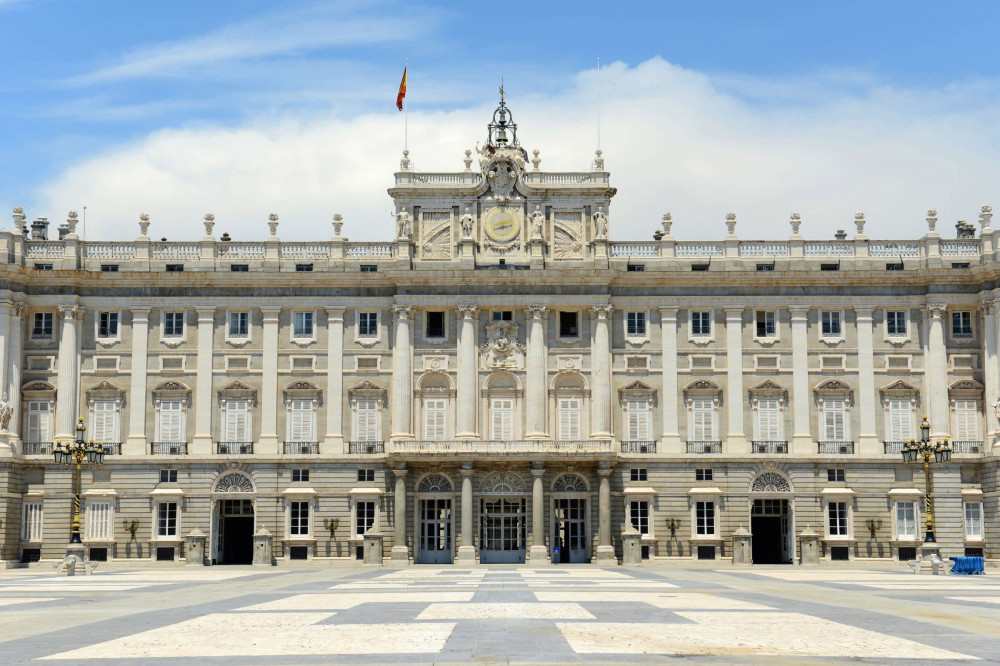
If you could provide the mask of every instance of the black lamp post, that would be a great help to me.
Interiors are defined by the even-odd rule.
[[[924,469],[926,494],[925,499],[925,543],[932,543],[936,542],[933,523],[933,505],[932,494],[933,486],[931,464],[932,457],[935,463],[950,463],[952,450],[947,438],[932,443],[930,439],[930,426],[925,415],[920,426],[920,440],[910,439],[902,449],[902,456],[905,463],[913,464],[922,460]]]
[[[56,443],[53,452],[54,461],[57,465],[70,466],[73,470],[73,481],[74,507],[71,528],[71,544],[82,544],[80,532],[81,478],[82,465],[85,461],[90,466],[99,466],[103,464],[105,452],[102,443],[86,442],[83,437],[86,430],[81,416],[76,427],[76,440],[69,443]]]

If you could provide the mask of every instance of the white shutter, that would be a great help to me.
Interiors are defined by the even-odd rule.
[[[116,442],[120,441],[118,430],[118,413],[116,401],[106,400],[98,400],[93,403],[93,420],[91,432],[91,437],[98,442]]]
[[[979,441],[978,420],[978,406],[976,400],[955,400],[955,407],[956,431],[955,439],[959,441]]]
[[[782,441],[779,401],[776,399],[762,399],[758,401],[757,415],[758,425],[758,440],[763,441]]]
[[[111,528],[112,520],[112,507],[110,502],[104,501],[97,502],[88,502],[85,521],[86,523],[86,535],[88,539],[99,541],[110,541],[113,537]]]
[[[692,431],[691,436],[692,441],[716,441],[715,431],[714,404],[714,400],[697,399],[699,400],[692,400],[691,407],[691,417],[692,421],[691,426]]]
[[[288,441],[293,442],[310,442],[314,441],[313,429],[313,405],[311,400],[291,400],[289,407],[289,412]]]
[[[248,402],[245,400],[229,400],[226,404],[225,441],[232,442],[246,442],[250,441],[248,434]]]
[[[558,398],[558,405],[559,439],[563,441],[574,441],[580,439],[581,398]]]
[[[160,403],[159,422],[159,441],[164,442],[185,442],[186,439],[183,428],[183,407],[181,401],[163,401]]]
[[[643,399],[627,399],[626,404],[627,432],[627,439],[635,441],[646,441],[650,440],[649,425],[649,404],[647,400]]]
[[[492,423],[492,439],[495,441],[505,441],[513,439],[513,399],[509,398],[493,398],[491,403]]]
[[[21,537],[22,541],[41,541],[43,532],[43,504],[40,502],[31,502],[23,504],[22,536]]]
[[[34,442],[45,442],[49,441],[49,401],[31,401],[28,403],[27,422],[27,436],[25,441]]]
[[[446,437],[446,400],[442,398],[424,400],[424,436],[426,440],[435,441],[443,441]]]
[[[912,438],[912,411],[911,402],[906,399],[891,399],[889,402],[889,441],[903,441]]]
[[[823,403],[824,423],[824,440],[829,441],[847,441],[845,411],[845,401],[842,399],[824,399]]]
[[[374,399],[363,399],[357,401],[355,413],[355,437],[357,441],[380,441],[378,415],[378,401]]]

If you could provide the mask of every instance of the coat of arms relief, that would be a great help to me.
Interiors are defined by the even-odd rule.
[[[483,369],[487,370],[504,369],[519,369],[524,367],[524,346],[517,341],[518,325],[508,321],[498,321],[485,326],[487,340],[480,348]]]

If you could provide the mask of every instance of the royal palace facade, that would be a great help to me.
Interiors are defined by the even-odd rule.
[[[82,241],[74,212],[58,232],[14,209],[14,232],[0,232],[0,375],[8,421],[0,437],[0,560],[10,564],[62,559],[70,536],[74,497],[72,469],[54,464],[53,443],[74,440],[78,420],[105,450],[104,464],[81,470],[81,537],[90,560],[244,563],[253,559],[254,535],[269,535],[274,561],[362,559],[366,535],[379,535],[391,563],[615,562],[628,536],[647,560],[733,560],[735,543],[750,543],[754,563],[798,562],[809,544],[821,560],[908,560],[924,551],[926,481],[922,466],[905,464],[900,452],[927,418],[931,440],[950,441],[951,464],[933,464],[934,529],[943,555],[1000,555],[997,495],[1000,379],[1000,246],[986,206],[978,229],[960,223],[958,238],[942,238],[931,210],[922,239],[895,241],[870,240],[859,212],[852,237],[805,241],[794,213],[787,241],[741,241],[731,213],[724,241],[674,241],[669,213],[651,241],[615,242],[607,237],[613,188],[600,153],[585,172],[551,173],[521,148],[510,112],[501,103],[482,149],[465,153],[464,170],[433,174],[414,170],[406,152],[389,193],[396,207],[392,242],[349,242],[336,215],[330,240],[284,243],[274,214],[263,242],[213,236],[214,217],[205,215],[205,237],[187,242],[153,240],[144,214],[136,241]]]

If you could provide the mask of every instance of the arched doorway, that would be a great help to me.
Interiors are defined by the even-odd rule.
[[[417,484],[416,521],[418,532],[418,540],[416,552],[416,562],[422,564],[450,564],[453,560],[453,534],[454,528],[452,508],[453,504],[454,488],[449,478],[439,473],[430,473],[421,478]]]
[[[553,520],[552,559],[553,563],[589,563],[588,544],[589,507],[587,501],[589,489],[584,477],[574,473],[566,473],[556,479],[552,487],[552,512]]]
[[[792,563],[794,556],[794,546],[793,537],[794,531],[790,481],[783,475],[771,469],[758,475],[751,484],[750,517],[752,540],[752,559],[754,564],[779,564]]]
[[[253,560],[253,536],[255,529],[255,487],[250,477],[243,472],[233,470],[220,476],[213,487],[213,513],[212,564],[251,564]]]
[[[526,552],[526,505],[524,480],[517,473],[509,471],[489,472],[483,477],[480,488],[480,562],[484,564],[489,563],[524,563]]]

